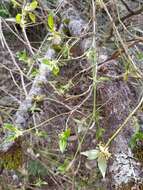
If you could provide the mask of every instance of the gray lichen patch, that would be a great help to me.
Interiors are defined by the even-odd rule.
[[[114,154],[114,159],[113,163],[110,168],[110,172],[114,172],[113,179],[115,186],[118,187],[122,185],[123,184],[127,184],[132,181],[139,182],[139,181],[142,182],[142,180],[140,176],[141,170],[139,170],[139,168],[140,164],[134,161],[134,160],[131,154],[130,156],[130,151],[128,151],[128,155],[123,152],[119,153],[118,152],[115,156]]]

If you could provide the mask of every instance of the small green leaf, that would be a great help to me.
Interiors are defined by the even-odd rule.
[[[0,17],[4,18],[9,17],[9,12],[5,9],[0,9]]]
[[[37,7],[38,6],[38,2],[35,0],[31,3],[30,2],[29,9],[30,11],[34,11]]]
[[[54,19],[52,14],[49,14],[48,17],[48,25],[52,32],[53,30],[54,32]]]
[[[67,146],[67,142],[71,132],[70,129],[65,130],[67,131],[62,132],[59,136],[59,147],[61,152],[64,153],[65,150]]]
[[[103,177],[104,179],[105,177],[105,176],[107,168],[107,161],[105,156],[101,153],[100,154],[98,157],[98,166],[101,173]]]
[[[142,61],[143,59],[143,53],[141,52],[140,51],[137,55],[137,59],[140,61]]]
[[[136,146],[138,141],[143,140],[143,133],[140,129],[140,124],[139,126],[138,119],[135,117],[133,117],[134,121],[134,125],[135,131],[133,135],[132,134],[131,138],[129,142],[129,146],[132,148],[130,149],[134,149]]]
[[[60,173],[64,174],[65,173],[67,168],[69,164],[69,160],[66,159],[63,164],[60,165],[57,169]]]
[[[28,13],[30,14],[28,14],[31,21],[34,23],[36,22],[36,18],[35,14],[34,14],[30,12]]]
[[[55,64],[52,70],[52,72],[56,77],[58,75],[60,70],[58,66],[56,65]]]
[[[132,135],[132,136],[130,140],[129,145],[131,148],[132,149],[134,149],[136,146],[138,141],[142,141],[143,139],[143,132],[139,131],[135,133]]]
[[[89,160],[93,160],[97,159],[99,154],[99,150],[95,149],[87,151],[81,153],[82,155],[87,156]]]
[[[21,24],[22,16],[22,14],[18,13],[16,16],[16,23]]]
[[[34,186],[39,187],[41,187],[43,185],[47,185],[48,183],[47,182],[42,180],[39,178],[40,179],[36,180],[36,184],[35,182]]]
[[[63,136],[64,138],[68,138],[70,136],[71,130],[68,128],[64,133],[63,131]]]
[[[3,127],[8,130],[10,131],[10,133],[6,139],[5,140],[6,142],[9,141],[7,142],[12,141],[14,140],[20,136],[24,135],[23,134],[23,132],[17,128],[12,124],[8,123],[5,123]]]
[[[59,142],[59,147],[61,152],[64,153],[65,150],[67,146],[67,143],[66,139],[60,139]]]
[[[15,126],[14,125],[9,123],[5,123],[3,127],[8,130],[11,131],[15,132],[17,130]]]
[[[43,60],[42,58],[42,63],[47,65],[51,65],[50,64],[51,61],[48,59],[44,58]]]
[[[28,57],[27,53],[24,49],[23,51],[18,51],[16,54],[16,56],[19,60],[20,61],[26,62],[27,64]]]
[[[52,61],[48,59],[44,59],[46,58],[42,59],[42,63],[46,65],[47,65],[49,70],[52,71],[54,66],[53,63],[55,61]]]
[[[42,63],[47,65],[48,66],[50,71],[52,71],[52,72],[56,77],[59,72],[59,68],[57,64],[57,61],[55,60],[42,59]]]
[[[34,67],[30,75],[30,78],[34,78],[35,77],[39,74],[39,70],[35,68]]]

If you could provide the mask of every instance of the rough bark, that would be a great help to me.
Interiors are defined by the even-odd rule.
[[[129,147],[129,142],[134,129],[133,124],[134,126],[134,121],[129,121],[122,132],[115,138],[111,145],[111,151],[113,155],[109,165],[109,171],[108,175],[112,178],[108,188],[111,189],[115,189],[120,187],[124,189],[130,182],[138,183],[139,185],[142,181],[141,170],[141,164],[137,161],[136,161],[130,148]],[[126,82],[121,79],[103,83],[99,88],[100,99],[101,103],[105,105],[103,109],[105,121],[104,126],[103,126],[106,131],[105,139],[107,140],[118,128],[123,122],[132,110],[135,105],[134,102],[135,98],[136,98],[127,82]],[[106,67],[106,74],[101,71],[102,75],[107,74],[114,76],[119,75],[118,68],[118,63],[114,60],[106,63],[103,67]],[[128,188],[131,189],[131,187],[129,184]],[[134,185],[132,183],[132,188]]]
[[[124,189],[139,188],[139,186],[142,182],[141,169],[142,168],[140,163],[134,159],[133,153],[129,147],[129,142],[130,138],[133,133],[133,122],[130,121],[127,125],[125,129],[117,137],[112,144],[110,150],[113,154],[113,156],[108,167],[109,169],[106,182],[107,189],[111,190],[112,189],[117,189],[119,188]],[[135,94],[133,94],[131,89],[127,82],[119,78],[119,79],[108,82],[106,82],[99,86],[98,91],[101,105],[105,105],[103,109],[105,122],[103,127],[106,132],[105,139],[107,140],[117,129],[123,122],[129,114],[132,109],[133,109],[134,103]],[[82,35],[82,31],[85,29],[86,23],[80,16],[76,11],[74,7],[69,7],[69,4],[64,1],[63,7],[66,8],[67,12],[63,14],[64,16],[70,20],[69,25],[69,30],[73,36],[77,36]],[[113,60],[106,62],[98,67],[99,72],[101,76],[105,75],[109,75],[115,77],[119,75],[121,71],[117,62],[113,58]],[[89,48],[91,44],[91,37],[85,38],[80,43],[80,47],[83,52]],[[105,52],[101,51],[99,57],[99,62],[105,61],[107,57],[106,58]]]
[[[42,88],[40,84],[42,84],[46,82],[47,81],[47,77],[50,75],[50,71],[48,67],[45,65],[41,63],[40,66],[39,71],[39,75],[35,78],[32,86],[29,92],[27,97],[26,98],[21,104],[16,114],[15,118],[15,126],[21,130],[28,128],[27,124],[28,120],[31,115],[29,111],[32,106],[33,98],[34,96],[41,95],[42,91]],[[0,147],[0,151],[2,154],[7,152],[14,146],[17,141],[13,141],[11,142],[7,142],[3,143]],[[45,58],[50,59],[54,58],[55,53],[54,50],[49,48],[45,56]],[[7,137],[9,134],[9,133],[5,136]]]

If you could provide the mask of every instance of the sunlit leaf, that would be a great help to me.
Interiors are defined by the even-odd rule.
[[[52,14],[49,14],[48,17],[48,25],[51,30],[54,31],[54,19]]]
[[[138,60],[141,61],[143,60],[143,53],[142,52],[138,52],[137,57]]]
[[[66,170],[69,164],[69,160],[66,159],[63,164],[59,164],[61,165],[56,169],[61,173],[65,173]]]
[[[29,11],[29,16],[30,20],[34,23],[36,22],[36,18],[35,14],[34,14],[30,12]]]
[[[31,11],[32,11],[36,9],[38,5],[38,2],[35,0],[31,3],[30,2],[29,9]]]
[[[70,129],[65,130],[67,131],[62,132],[59,136],[59,147],[61,152],[64,153],[65,150],[67,146],[67,142],[71,132],[70,133]]]
[[[15,131],[17,130],[15,126],[13,124],[9,123],[5,123],[3,126],[4,128],[10,131],[16,132]]]
[[[42,63],[48,65],[52,64],[49,62],[52,62],[48,59],[44,58],[43,60],[42,58]]]
[[[64,139],[60,139],[59,142],[59,147],[61,152],[64,153],[65,150],[67,146],[67,141]]]
[[[22,16],[22,14],[18,13],[16,16],[16,23],[21,24]]]
[[[90,160],[94,160],[97,159],[97,158],[99,154],[99,150],[95,149],[87,151],[80,153],[83,155],[88,156],[86,157]]]
[[[107,161],[105,155],[104,156],[101,152],[100,155],[98,157],[98,166],[101,173],[103,177],[104,179],[105,177],[105,176],[107,168]]]
[[[52,70],[52,72],[56,77],[58,75],[60,70],[58,66],[56,65],[55,65]]]

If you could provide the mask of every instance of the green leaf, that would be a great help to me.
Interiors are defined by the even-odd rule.
[[[30,12],[28,13],[30,14],[28,14],[31,21],[34,23],[36,22],[36,18],[35,14],[34,14]]]
[[[49,14],[48,17],[48,25],[52,32],[53,30],[54,32],[54,19],[52,14]]]
[[[42,177],[42,178],[47,176],[48,174],[48,173],[47,169],[46,169],[44,164],[38,160],[29,160],[28,165],[28,169],[27,167],[28,171],[28,175],[35,177]]]
[[[55,60],[42,59],[42,63],[47,65],[48,66],[50,71],[52,71],[52,73],[56,76],[57,76],[60,70],[57,64],[57,61]]]
[[[29,9],[30,11],[34,11],[37,7],[38,6],[38,2],[35,0],[33,2],[29,4]]]
[[[22,14],[18,13],[16,16],[16,23],[21,24],[22,16]]]
[[[60,165],[57,169],[60,173],[64,174],[65,173],[67,168],[69,164],[69,160],[66,159],[63,164]]]
[[[129,144],[129,147],[130,145],[131,149],[134,149],[136,147],[137,143],[139,140],[143,140],[143,133],[140,129],[140,126],[136,117],[133,117],[134,121],[135,132],[134,133],[131,137]]]
[[[43,60],[42,58],[42,63],[47,65],[51,65],[51,61],[48,59],[44,58]]]
[[[5,9],[0,9],[0,17],[4,18],[9,17],[9,12]]]
[[[61,152],[64,153],[65,150],[67,146],[67,140],[65,139],[60,139],[59,142],[59,147]]]
[[[18,51],[16,54],[16,56],[19,60],[20,61],[26,62],[26,64],[28,60],[28,56],[26,51],[24,50],[22,51]]]
[[[16,132],[17,130],[17,129],[14,125],[9,123],[5,123],[3,127],[8,130],[11,131]]]
[[[42,180],[39,178],[40,179],[36,180],[36,184],[35,182],[34,186],[39,187],[41,187],[43,185],[47,185],[48,183],[47,182]]]
[[[81,153],[82,155],[87,156],[89,160],[93,160],[97,159],[99,154],[99,150],[95,149],[87,151]]]
[[[138,141],[143,140],[143,132],[139,131],[137,132],[133,135],[132,136],[130,140],[129,145],[131,148],[132,149],[136,147]]]
[[[101,152],[100,155],[98,157],[98,166],[101,173],[103,177],[104,179],[105,177],[105,176],[107,168],[107,161],[105,155],[104,156]]]
[[[55,64],[52,70],[52,72],[56,77],[58,75],[60,70],[58,66],[56,65]]]
[[[62,132],[59,136],[59,147],[61,152],[64,153],[65,150],[67,146],[67,142],[71,132],[70,129],[65,130],[67,131]]]
[[[70,128],[69,128],[64,132],[62,134],[64,138],[68,138],[69,137],[71,132]]]
[[[35,77],[39,74],[39,70],[35,68],[34,67],[30,75],[30,78],[34,78]]]
[[[48,66],[49,70],[52,71],[53,69],[53,65],[54,67],[53,63],[54,62],[48,59],[44,58],[43,60],[42,58],[42,63]]]
[[[143,53],[141,52],[140,51],[137,55],[137,59],[140,61],[142,61],[143,59]]]
[[[19,137],[20,136],[22,136],[23,132],[16,127],[12,124],[8,123],[5,123],[3,127],[8,130],[10,131],[10,135],[8,135],[8,138],[7,136],[6,141],[12,141]]]

